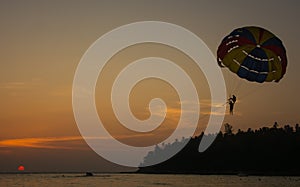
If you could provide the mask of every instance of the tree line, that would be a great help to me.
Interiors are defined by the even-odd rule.
[[[188,173],[211,174],[235,174],[242,173],[264,175],[300,175],[300,128],[298,123],[294,126],[286,125],[280,128],[276,121],[272,127],[264,127],[254,130],[250,128],[247,131],[237,130],[234,134],[232,126],[228,123],[224,125],[225,131],[219,132],[213,144],[203,153],[198,152],[198,147],[203,136],[211,136],[206,135],[202,132],[199,136],[192,137],[187,144],[188,139],[184,138],[171,144],[163,144],[158,146],[145,157],[142,165],[149,162],[162,154],[166,154],[170,150],[183,143],[187,143],[185,147],[177,154],[168,160],[157,165],[139,168],[138,172],[143,173]]]

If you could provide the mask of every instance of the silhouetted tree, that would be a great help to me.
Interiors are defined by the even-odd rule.
[[[225,134],[228,135],[232,135],[233,133],[233,128],[229,123],[225,123],[227,124],[224,124],[225,130]]]
[[[277,122],[274,122],[273,128],[277,129],[279,125],[278,124]]]

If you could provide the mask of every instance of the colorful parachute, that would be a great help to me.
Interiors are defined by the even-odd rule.
[[[286,51],[280,39],[270,32],[262,28],[252,26],[250,27],[245,27],[236,29],[223,39],[218,49],[217,54],[218,62],[221,67],[227,67],[231,71],[235,73],[240,77],[249,81],[253,81],[261,83],[266,81],[267,82],[275,81],[277,82],[282,78],[286,71],[287,62]]]

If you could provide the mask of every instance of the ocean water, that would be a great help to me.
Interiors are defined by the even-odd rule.
[[[276,186],[280,187],[285,186],[300,186],[300,177],[272,176],[252,176],[244,177],[225,175],[180,175],[136,174],[96,174],[92,177],[85,177],[84,174],[0,174],[0,187],[22,186],[29,187],[69,187],[85,186],[92,187],[108,187],[113,186],[130,187],[168,186],[176,186],[180,187],[185,186],[203,186],[236,187],[240,186],[247,187],[251,187],[260,186],[264,187],[271,186]]]

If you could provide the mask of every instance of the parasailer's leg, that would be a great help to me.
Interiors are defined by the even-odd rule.
[[[234,107],[233,103],[229,103],[230,105],[230,114],[233,115],[233,105]]]

